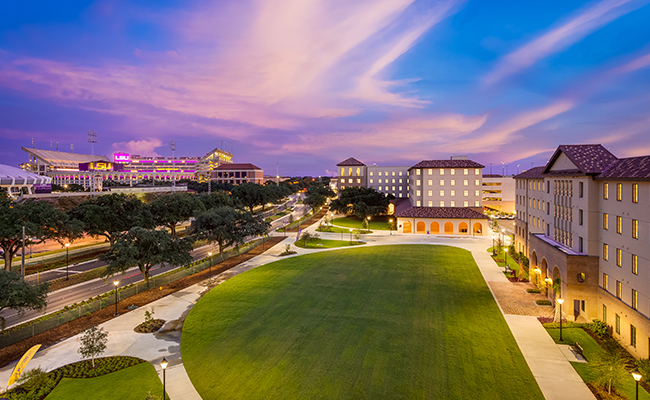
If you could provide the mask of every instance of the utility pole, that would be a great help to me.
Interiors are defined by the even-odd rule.
[[[22,226],[22,244],[21,263],[21,276],[25,277],[25,228],[26,227]]]
[[[175,161],[175,155],[176,145],[174,140],[173,139],[170,143],[170,148],[172,152],[172,157]],[[176,184],[176,176],[172,173],[173,184],[172,187],[175,188]]]
[[[504,170],[505,172],[505,163],[504,161],[500,162],[502,163],[502,172],[501,176],[503,177],[505,173]]]
[[[94,144],[97,143],[97,135],[95,130],[88,130],[88,141],[91,145],[91,162],[94,163]],[[93,196],[95,184],[95,178],[94,174],[91,169],[90,173],[91,175],[91,179],[90,186],[91,196]]]
[[[279,165],[277,161],[276,162],[276,185],[279,186]]]

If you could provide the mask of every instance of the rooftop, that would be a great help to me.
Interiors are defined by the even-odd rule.
[[[261,168],[249,163],[229,163],[227,164],[222,164],[215,168],[215,170],[261,170]]]
[[[484,166],[478,163],[471,160],[463,160],[454,159],[450,160],[423,160],[408,169],[421,168],[484,168]]]
[[[352,157],[349,158],[337,164],[337,166],[365,166],[365,164],[356,159]]]
[[[24,184],[49,184],[53,180],[49,177],[43,176],[22,170],[22,169],[6,165],[0,164],[0,184],[5,185],[11,185],[12,183],[21,185]]]
[[[609,179],[650,180],[650,156],[642,156],[638,157],[619,159],[614,162],[604,171],[595,178],[598,179]]]
[[[582,145],[560,145],[550,159],[545,168],[545,172],[548,172],[553,164],[562,153],[566,155],[583,174],[599,174],[609,167],[618,158],[599,144],[586,144]]]
[[[22,147],[22,150],[35,157],[41,160],[48,165],[69,167],[74,168],[78,168],[78,164],[96,161],[105,162],[112,162],[106,156],[98,155],[94,155],[94,156],[86,154],[62,152],[50,150],[33,149]]]
[[[456,218],[461,219],[488,219],[487,216],[470,208],[462,207],[412,207],[395,214],[397,217],[404,218],[437,218],[452,219]]]
[[[514,177],[516,179],[542,179],[544,175],[543,174],[545,167],[534,167],[532,168],[524,171]]]

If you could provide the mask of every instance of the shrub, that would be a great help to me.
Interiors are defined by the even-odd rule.
[[[152,322],[154,318],[153,317],[155,313],[154,311],[154,307],[152,305],[151,310],[152,311],[147,310],[145,311],[144,315],[145,321],[143,322],[147,323]]]
[[[538,305],[543,305],[548,306],[552,305],[551,301],[547,300],[537,300],[536,303]]]
[[[533,288],[530,288],[526,290],[528,293],[541,293],[541,289]]]
[[[606,323],[598,319],[594,319],[592,323],[589,327],[592,332],[598,337],[601,339],[605,339],[605,338],[609,337],[609,330]]]
[[[650,377],[650,359],[640,359],[635,361],[636,365],[643,376],[644,377]]]

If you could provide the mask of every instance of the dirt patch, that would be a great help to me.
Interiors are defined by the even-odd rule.
[[[16,360],[35,344],[42,344],[44,348],[55,344],[63,340],[78,334],[91,327],[102,323],[114,318],[115,309],[111,306],[61,325],[40,334],[7,347],[0,349],[0,367],[3,367]],[[123,314],[130,311],[126,308],[132,305],[140,307],[209,278],[209,268],[164,286],[156,287],[125,299],[118,302],[118,313]],[[245,253],[228,259],[212,267],[212,274],[217,275],[232,268],[245,261],[249,260],[263,252],[261,245]],[[264,247],[264,252],[283,240],[283,237],[271,237]]]

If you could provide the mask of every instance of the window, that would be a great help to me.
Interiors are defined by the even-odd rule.
[[[632,236],[634,239],[638,239],[638,220],[634,219],[632,221]]]
[[[603,288],[608,291],[609,290],[608,279],[608,274],[604,273],[603,274]]]
[[[468,169],[464,169],[464,175],[468,175],[469,174],[469,170]]]
[[[455,207],[455,201],[451,201],[451,202],[450,206],[453,207]]]
[[[420,190],[416,190],[416,196],[421,196],[421,191]]]
[[[454,197],[455,195],[455,190],[451,190],[450,192],[450,196]]]
[[[395,183],[395,179],[392,179],[392,183]]]
[[[616,297],[619,299],[621,299],[622,293],[622,282],[617,280],[616,283]]]
[[[353,179],[351,177],[349,180],[348,178],[348,183],[353,183]]]
[[[632,273],[636,275],[638,275],[638,256],[636,255],[632,255]]]
[[[607,213],[603,213],[603,228],[604,230],[608,230],[608,215]]]
[[[441,176],[444,175],[445,170],[442,168],[440,168],[439,171],[439,173]]]
[[[480,184],[479,180],[477,178],[475,181],[475,186],[479,186]]]
[[[616,264],[618,267],[622,267],[622,249],[618,248],[616,250]]]
[[[607,307],[604,303],[603,305],[603,321],[606,325],[607,321]]]
[[[428,205],[429,207],[433,207],[433,202],[432,201],[428,201]]]
[[[392,171],[391,175],[394,176],[395,176],[395,171]]]
[[[420,169],[416,169],[416,175],[419,175],[417,176],[421,175],[421,170]]]
[[[416,180],[416,186],[420,186],[421,185],[421,181],[419,180],[420,179]]]
[[[343,168],[341,168],[341,172],[340,174],[341,176],[345,176],[345,169]]]
[[[399,176],[402,176],[402,171],[399,171]],[[400,182],[401,182],[401,181],[400,180]]]
[[[455,186],[455,180],[451,180],[450,184],[453,186]]]
[[[480,196],[480,194],[479,190],[475,190],[475,195],[476,197]]]
[[[341,190],[344,190],[345,188],[345,186],[341,186]]]
[[[583,210],[581,209],[579,209],[579,225],[583,226]]]
[[[464,180],[464,186],[468,186],[468,180]]]
[[[632,308],[636,310],[638,309],[638,292],[634,289],[632,289]]]
[[[445,202],[444,201],[440,201],[440,207],[444,207],[445,206]]]
[[[444,186],[444,182],[445,182],[442,178],[440,181],[440,186]]]
[[[416,206],[419,207],[421,206],[421,201],[417,200],[416,202]]]
[[[579,197],[582,198],[584,197],[584,182],[579,182]]]
[[[444,195],[444,190],[440,190],[439,193],[442,198]]]
[[[603,184],[603,199],[607,200],[609,196],[608,194],[609,188],[609,186],[607,182],[606,182],[604,183]]]
[[[617,183],[616,188],[616,197],[617,201],[622,201],[622,185],[621,183]]]
[[[637,183],[636,183],[632,185],[632,202],[634,203],[638,203],[638,192],[639,192]]]
[[[476,168],[475,171],[475,175],[479,175],[480,173],[480,169]]]
[[[617,313],[615,316],[616,317],[615,330],[617,334],[620,334],[620,317]]]
[[[630,325],[630,345],[635,348],[636,348],[637,344],[636,336],[637,331],[635,326],[634,325]]]
[[[382,183],[382,179],[378,179],[378,183]]]
[[[455,175],[455,169],[451,168],[453,169],[450,169],[450,173],[451,175]]]
[[[433,196],[433,191],[431,190],[428,191],[428,196]]]
[[[608,261],[608,246],[607,244],[603,244],[603,259],[606,261]]]
[[[433,185],[433,181],[432,180],[428,180],[428,185],[431,186]]]
[[[356,181],[356,183],[361,183],[361,182],[360,178],[357,178]]]
[[[474,205],[475,207],[479,207],[480,205],[479,206],[479,201],[477,200],[475,200]]]
[[[464,197],[468,197],[469,193],[469,191],[465,190],[464,193]]]
[[[392,186],[392,191],[395,191],[395,186]]]
[[[433,170],[432,169],[428,169],[428,175],[432,175],[433,174]]]
[[[469,202],[468,201],[464,201],[464,207],[468,207],[469,206]]]
[[[348,170],[348,175],[351,176],[353,175],[353,170],[351,166]]]
[[[618,234],[622,234],[623,229],[622,226],[622,216],[617,216],[616,219],[616,231]]]
[[[582,253],[584,252],[584,248],[583,239],[582,237],[579,237],[579,252]]]

